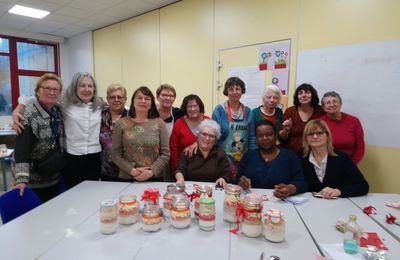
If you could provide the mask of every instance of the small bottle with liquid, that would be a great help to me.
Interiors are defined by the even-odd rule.
[[[347,222],[345,226],[344,239],[343,243],[344,251],[349,254],[357,254],[359,250],[360,244],[361,229],[357,222],[357,218],[354,214],[349,216],[349,221]]]

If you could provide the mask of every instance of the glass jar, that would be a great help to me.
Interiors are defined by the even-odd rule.
[[[224,220],[230,223],[236,223],[237,221],[237,209],[240,202],[241,187],[237,185],[230,184],[229,183],[225,189],[224,206],[223,205],[224,213]]]
[[[143,208],[141,220],[141,227],[144,231],[149,232],[154,232],[160,230],[163,222],[162,213],[158,205],[149,204],[145,204]]]
[[[257,237],[261,235],[263,226],[262,223],[262,197],[255,193],[250,193],[245,196],[243,203],[243,208],[241,224],[241,230],[246,236],[251,237]]]
[[[206,185],[197,185],[196,184],[194,194],[195,192],[195,205],[194,214],[196,218],[197,219],[198,219],[199,213],[200,198],[202,195],[206,195],[211,198],[212,196],[212,186]]]
[[[170,217],[170,211],[172,207],[172,201],[175,196],[179,194],[184,194],[185,190],[185,186],[184,185],[174,184],[170,184],[167,186],[167,190],[163,197],[163,210],[164,216],[169,217]]]
[[[283,217],[283,213],[281,210],[269,209],[267,212],[266,217],[264,223],[264,237],[268,240],[272,242],[281,242],[284,240],[285,236],[285,222]]]
[[[160,189],[154,188],[146,188],[143,193],[141,199],[144,203],[145,205],[150,204],[156,205],[159,206],[159,197],[161,196],[159,190]]]
[[[117,201],[115,200],[110,199],[108,200],[103,200],[100,205],[100,232],[103,234],[111,234],[116,232],[118,227],[118,208]]]
[[[348,221],[345,226],[344,238],[343,243],[344,251],[349,254],[357,254],[359,250],[360,245],[361,229],[357,222],[357,217],[354,215],[350,215]]]
[[[135,195],[122,195],[119,197],[118,216],[118,221],[120,224],[127,225],[136,223],[139,219],[139,206]]]
[[[215,218],[216,214],[215,209],[215,199],[211,197],[205,196],[201,196],[199,200],[199,214],[198,218],[199,222],[199,226],[201,230],[210,231],[215,229]]]
[[[190,226],[191,217],[190,208],[190,202],[188,197],[182,194],[181,194],[174,196],[172,203],[172,207],[170,212],[171,216],[171,224],[176,228],[180,228],[178,229],[185,228],[189,226]]]

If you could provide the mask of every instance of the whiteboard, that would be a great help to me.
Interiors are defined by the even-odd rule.
[[[298,52],[298,60],[296,82],[297,86],[303,83],[311,83],[317,90],[320,97],[326,92],[332,90],[338,92],[343,100],[342,111],[357,116],[360,120],[364,130],[366,143],[369,145],[400,148],[400,40],[389,41],[350,45],[328,48],[306,50]]]

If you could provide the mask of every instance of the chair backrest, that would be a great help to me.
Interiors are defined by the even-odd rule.
[[[28,188],[25,188],[23,197],[19,195],[19,189],[14,189],[4,194],[0,198],[0,213],[2,218],[3,224],[4,224],[23,214],[40,205],[41,201],[34,191]]]

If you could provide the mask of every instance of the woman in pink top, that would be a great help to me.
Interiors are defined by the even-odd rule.
[[[349,155],[357,165],[362,159],[365,151],[364,134],[361,124],[358,118],[349,114],[341,112],[342,100],[339,94],[333,91],[329,92],[325,93],[321,101],[322,106],[326,113],[327,114],[320,118],[325,121],[329,127],[332,133],[333,145],[335,149],[341,150]]]

